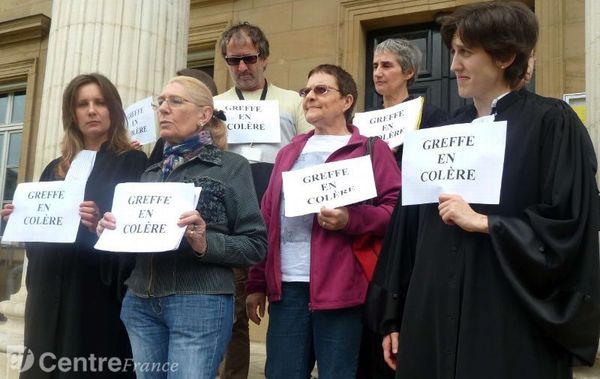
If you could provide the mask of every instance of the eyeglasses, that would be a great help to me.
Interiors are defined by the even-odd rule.
[[[242,61],[247,65],[249,64],[253,64],[257,63],[258,57],[260,56],[260,52],[255,54],[251,54],[242,56],[226,56],[225,59],[226,63],[231,66],[237,66],[241,63],[239,62]]]
[[[332,90],[340,92],[340,90],[326,85],[316,85],[313,87],[306,87],[299,90],[298,92],[301,97],[306,97],[312,90],[317,96],[323,95],[327,93]]]
[[[183,104],[187,102],[188,103],[195,104],[193,102],[178,96],[172,96],[167,98],[161,97],[156,97],[154,102],[152,104],[152,108],[156,110],[164,103],[166,102],[169,107],[172,108],[177,108],[183,106]]]

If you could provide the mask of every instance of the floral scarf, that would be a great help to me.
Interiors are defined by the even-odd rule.
[[[182,142],[181,144],[171,145],[166,142],[163,154],[163,173],[162,178],[164,182],[174,168],[196,156],[198,151],[203,145],[212,144],[212,139],[209,131],[203,130],[202,129],[199,133],[195,134]]]

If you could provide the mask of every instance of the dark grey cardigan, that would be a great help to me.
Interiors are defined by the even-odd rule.
[[[172,252],[139,254],[133,271],[126,284],[133,293],[141,297],[158,297],[185,294],[235,294],[234,280],[231,267],[239,267],[250,266],[262,260],[266,253],[266,229],[258,207],[249,164],[245,158],[234,153],[223,151],[212,145],[204,145],[196,156],[173,169],[165,181],[194,183],[196,187],[202,187],[200,198],[196,208],[207,224],[206,236],[208,245],[205,255],[200,257],[195,253],[184,237],[179,248]],[[142,182],[162,182],[162,161],[149,167],[140,178]]]

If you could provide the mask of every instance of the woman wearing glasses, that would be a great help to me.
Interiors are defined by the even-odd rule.
[[[255,196],[248,162],[240,156],[224,151],[226,144],[226,132],[222,113],[214,111],[211,93],[206,86],[196,79],[185,76],[177,76],[168,82],[155,103],[159,115],[160,135],[166,142],[163,161],[149,167],[140,178],[144,182],[190,182],[203,188],[195,210],[183,213],[178,221],[178,225],[187,227],[184,238],[176,251],[138,255],[135,267],[126,283],[128,290],[123,303],[122,318],[130,338],[135,363],[139,365],[160,365],[160,372],[137,372],[138,378],[215,378],[217,369],[231,335],[235,289],[232,268],[252,265],[262,260],[266,251],[266,234]],[[106,228],[115,228],[118,221],[108,212],[99,223],[98,234]]]
[[[324,163],[359,157],[366,154],[366,137],[360,135],[357,128],[349,123],[357,96],[356,84],[351,76],[340,67],[324,64],[310,71],[306,88],[300,90],[306,119],[315,130],[298,136],[279,153],[269,185],[262,202],[262,212],[268,229],[269,247],[266,261],[251,268],[247,287],[248,291],[247,310],[250,319],[258,324],[264,315],[266,295],[270,300],[266,372],[267,378],[308,378],[316,360],[320,379],[341,378],[353,378],[356,373],[362,326],[361,317],[368,281],[352,251],[353,237],[367,233],[383,236],[400,188],[400,174],[391,151],[383,141],[377,139],[372,148],[374,176],[378,194],[371,204],[359,204],[331,209],[323,207],[319,213],[296,217],[285,217],[282,172],[304,168]]]

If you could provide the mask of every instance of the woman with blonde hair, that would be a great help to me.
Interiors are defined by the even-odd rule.
[[[28,264],[26,282],[28,293],[25,314],[25,345],[37,359],[43,353],[53,353],[56,359],[81,357],[118,358],[122,365],[132,355],[125,329],[119,318],[124,280],[132,270],[128,260],[118,254],[95,251],[93,247],[97,239],[95,229],[100,213],[111,209],[114,187],[121,182],[137,181],[146,164],[146,154],[130,149],[121,99],[114,85],[100,73],[78,75],[67,86],[63,95],[62,113],[64,136],[61,145],[61,156],[50,163],[41,174],[41,181],[63,180],[68,176],[72,162],[83,149],[97,152],[85,189],[85,201],[80,204],[81,225],[74,243],[27,243]],[[30,369],[22,373],[20,378],[60,377],[63,373],[35,365]],[[14,209],[14,205],[7,205],[1,215],[7,219]],[[68,377],[94,377],[94,372],[80,372]],[[46,368],[57,362],[45,362]],[[121,375],[132,376],[132,372]]]
[[[195,210],[182,213],[177,225],[187,227],[184,238],[177,250],[169,252],[138,254],[136,264],[131,276],[126,282],[128,288],[121,315],[129,335],[136,364],[159,368],[159,372],[138,372],[138,378],[159,377],[214,378],[230,337],[232,328],[235,286],[232,268],[249,266],[262,260],[266,252],[266,231],[256,200],[249,164],[243,157],[226,151],[226,128],[222,120],[224,116],[222,112],[214,110],[211,93],[205,85],[192,77],[177,76],[167,83],[155,101],[160,127],[160,135],[166,142],[163,161],[149,167],[142,176],[142,182],[190,182],[203,189]],[[114,229],[118,221],[112,214],[106,213],[98,226],[98,234],[106,228]]]

